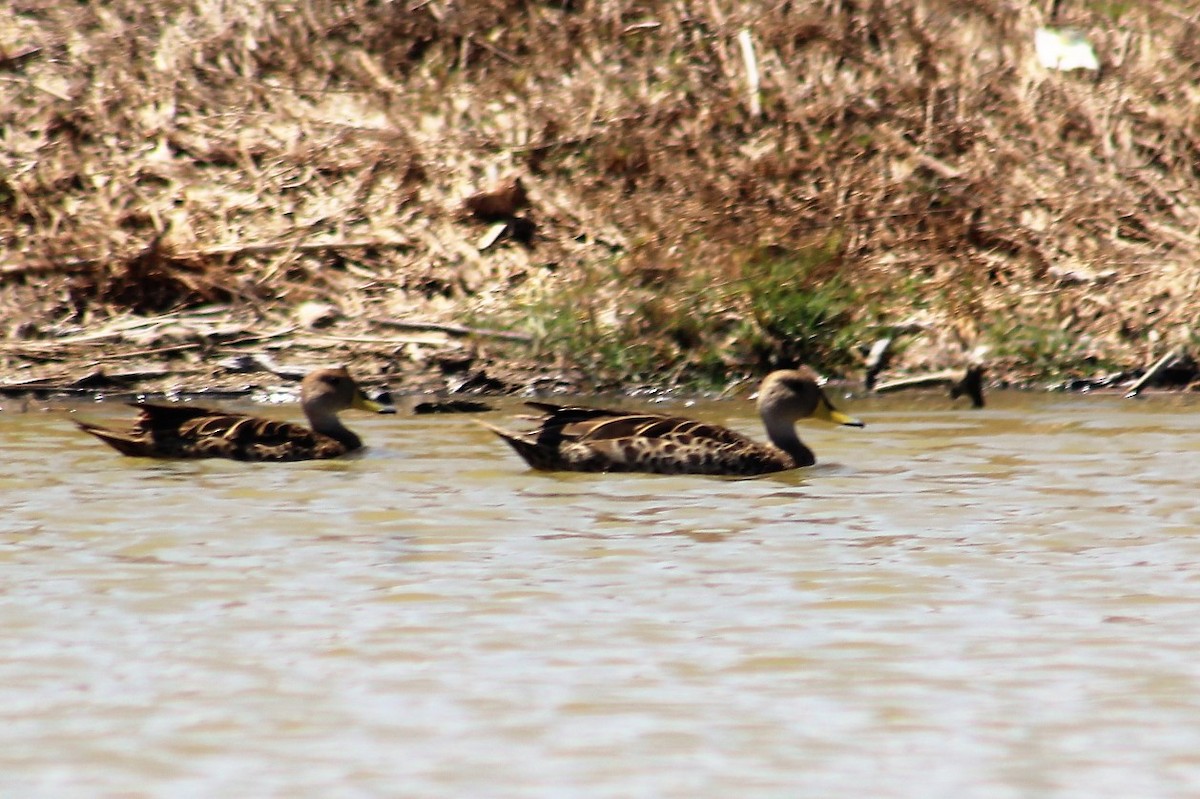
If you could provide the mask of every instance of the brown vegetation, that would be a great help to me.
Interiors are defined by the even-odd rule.
[[[418,0],[63,2],[15,0],[0,39],[0,373],[5,382],[74,378],[98,367],[135,385],[227,385],[251,352],[285,363],[355,362],[360,372],[395,383],[510,390],[538,376],[596,384],[723,382],[803,360],[832,372],[856,370],[860,349],[885,334],[897,337],[893,368],[945,368],[986,350],[990,375],[1026,380],[1138,368],[1172,347],[1193,347],[1200,260],[1200,17],[1181,0],[1018,3],[1007,0],[646,0]],[[1103,61],[1099,73],[1047,71],[1033,56],[1034,31],[1041,25],[1072,26],[1089,37]]]

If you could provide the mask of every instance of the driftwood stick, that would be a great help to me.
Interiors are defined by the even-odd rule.
[[[225,255],[250,255],[288,251],[308,253],[313,252],[358,249],[368,249],[374,247],[384,247],[402,249],[410,247],[411,243],[407,241],[384,239],[366,239],[343,241],[320,242],[285,241],[281,242],[239,243],[211,247],[178,253],[177,257],[182,259],[193,258],[202,258]]]
[[[761,117],[762,113],[760,82],[760,72],[754,46],[752,35],[749,29],[742,29],[737,35],[737,39],[746,71],[746,80],[748,96],[748,104],[751,117],[756,118]]]
[[[411,247],[411,242],[386,239],[367,239],[361,240],[322,242],[303,242],[297,241],[275,242],[237,243],[172,253],[171,257],[181,260],[202,259],[218,256],[253,255],[288,251],[301,253],[361,249],[368,249],[374,247],[404,249]],[[0,266],[0,277],[34,276],[48,274],[71,274],[89,269],[108,260],[118,260],[138,254],[133,252],[125,255],[107,253],[91,257],[77,257],[62,259],[48,257],[28,263]]]
[[[876,384],[874,391],[878,393],[889,393],[909,389],[948,386],[959,380],[962,375],[960,371],[947,371],[931,373],[893,380]]]
[[[52,339],[8,342],[0,342],[0,351],[29,352],[52,351],[68,346],[82,344],[86,345],[122,337],[135,330],[157,326],[169,323],[171,319],[166,317],[117,322],[96,332]],[[255,332],[247,331],[232,334],[232,338],[219,342],[212,340],[208,342],[228,345],[281,337],[289,334],[297,330],[296,326],[287,325],[272,331]],[[196,336],[213,340],[213,331],[195,330]],[[175,316],[174,321],[178,323],[186,323],[188,319]]]
[[[397,346],[406,344],[425,345],[435,345],[444,344],[445,340],[437,339],[409,337],[366,336],[341,335],[326,333],[309,332],[297,337],[296,343],[318,345],[322,342],[339,342],[349,344],[359,344]]]
[[[38,391],[68,391],[87,388],[94,389],[112,386],[123,383],[131,384],[150,379],[206,374],[208,370],[195,368],[187,369],[161,368],[136,369],[108,372],[100,367],[81,375],[76,375],[61,373],[57,376],[36,378],[0,384],[0,394],[10,395],[23,392]]]
[[[1152,365],[1138,381],[1132,386],[1130,390],[1124,397],[1129,398],[1137,397],[1145,387],[1155,381],[1168,365],[1180,356],[1180,348],[1174,348]]]
[[[92,356],[94,361],[104,361],[123,360],[136,357],[147,357],[203,348],[206,344],[199,342],[187,342],[145,349],[116,352],[103,353]]]
[[[41,55],[44,48],[34,46],[17,53],[0,52],[0,68],[10,68],[19,65],[24,61],[32,59]]]
[[[93,258],[74,258],[63,260],[48,260],[30,263],[0,266],[0,277],[11,277],[36,276],[50,274],[74,274],[89,269],[102,262],[107,257],[97,257]]]
[[[523,342],[532,342],[534,337],[529,334],[507,331],[467,327],[461,325],[430,322],[393,320],[377,318],[367,320],[372,323],[403,330],[441,332],[453,337],[467,337],[471,336],[495,338]]]
[[[972,364],[964,370],[950,370],[894,380],[877,384],[873,390],[877,393],[888,393],[908,389],[941,386],[949,386],[951,400],[965,395],[971,400],[973,408],[984,408],[983,387],[983,377],[985,370],[981,364]]]

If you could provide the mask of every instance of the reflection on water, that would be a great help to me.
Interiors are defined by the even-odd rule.
[[[628,475],[532,474],[502,443],[461,417],[352,417],[371,449],[337,462],[256,465],[124,459],[74,430],[63,411],[0,414],[7,466],[0,479],[0,706],[6,729],[0,756],[0,795],[25,797],[732,796],[1010,797],[1193,796],[1200,792],[1200,624],[1200,519],[1194,479],[1200,471],[1200,426],[1190,397],[1115,398],[995,395],[984,412],[949,409],[931,398],[892,397],[841,403],[869,423],[862,431],[803,425],[821,463],[816,468],[754,480]],[[748,403],[725,403],[688,409],[759,434]],[[81,412],[98,420],[129,416],[124,407],[86,406]]]

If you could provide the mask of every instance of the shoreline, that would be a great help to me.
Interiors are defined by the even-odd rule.
[[[735,0],[707,3],[420,4],[394,18],[366,0],[282,16],[269,0],[250,0],[219,16],[190,0],[155,5],[115,0],[102,9],[37,0],[14,18],[0,63],[0,128],[11,131],[0,154],[0,389],[31,381],[72,390],[217,391],[246,384],[252,358],[286,373],[345,362],[366,382],[434,394],[662,389],[706,393],[801,362],[830,377],[855,377],[876,342],[894,338],[890,375],[916,375],[985,363],[989,384],[1037,387],[1144,373],[1169,352],[1200,354],[1196,296],[1200,281],[1200,123],[1191,94],[1200,65],[1192,19],[1168,3],[1037,8],[996,1],[894,0],[808,9]],[[1068,26],[1089,42],[1103,68],[1063,70],[1038,61],[1038,33]]]

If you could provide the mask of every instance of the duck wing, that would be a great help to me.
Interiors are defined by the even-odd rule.
[[[140,413],[130,434],[146,443],[144,454],[157,457],[226,458],[249,461],[283,461],[330,457],[343,454],[347,449],[338,442],[298,424],[242,414],[195,407],[148,403],[134,404]]]
[[[753,439],[726,427],[680,417],[652,414],[637,414],[616,410],[570,406],[562,406],[540,402],[527,402],[531,406],[543,411],[546,415],[540,421],[540,432],[557,434],[560,438],[578,442],[594,442],[635,438],[654,440],[660,439],[689,444],[705,441],[721,444],[754,444]]]
[[[545,413],[538,428],[526,434],[514,434],[491,428],[509,442],[534,468],[551,470],[748,475],[776,471],[794,466],[787,455],[726,427],[680,417],[551,404],[539,402],[529,404]]]

